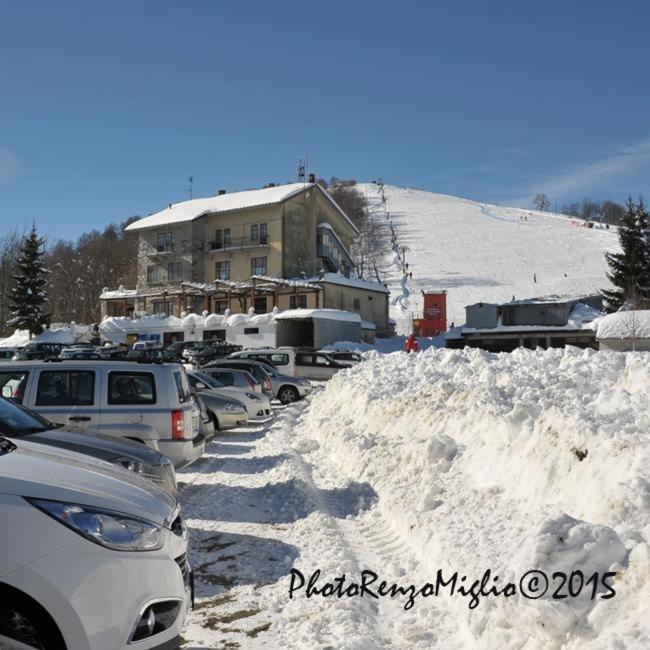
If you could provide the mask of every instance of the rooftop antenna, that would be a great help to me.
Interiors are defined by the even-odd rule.
[[[193,178],[191,175],[189,178],[189,185],[188,189],[189,197],[191,200],[193,197]]]
[[[301,158],[299,162],[299,165],[297,177],[298,182],[302,181],[304,182],[306,175],[306,167],[305,160]]]

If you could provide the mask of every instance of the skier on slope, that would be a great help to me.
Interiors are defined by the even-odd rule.
[[[419,345],[414,333],[411,333],[407,338],[404,345],[404,350],[409,353],[412,352],[417,352],[419,349]]]

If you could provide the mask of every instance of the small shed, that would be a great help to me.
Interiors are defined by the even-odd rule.
[[[360,342],[362,338],[362,320],[358,313],[332,309],[296,309],[281,313],[276,316],[276,342],[277,346],[305,347],[319,349],[327,345],[340,341]]]
[[[596,337],[600,350],[628,351],[650,351],[650,310],[631,310],[615,312],[604,317],[599,321]]]
[[[471,328],[480,329],[496,328],[498,324],[499,308],[499,304],[479,302],[466,307],[466,325]]]

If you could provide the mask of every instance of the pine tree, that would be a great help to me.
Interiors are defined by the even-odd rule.
[[[611,271],[606,275],[610,281],[617,289],[602,291],[607,311],[612,312],[618,310],[627,303],[631,303],[633,307],[638,308],[640,303],[646,296],[648,286],[647,281],[647,275],[649,263],[649,252],[646,238],[648,226],[648,216],[642,198],[637,205],[632,200],[631,195],[626,202],[626,209],[618,227],[618,235],[621,253],[606,253],[606,259]]]
[[[31,231],[23,240],[16,265],[18,273],[13,276],[16,282],[12,292],[10,309],[12,318],[7,322],[8,326],[30,331],[30,336],[40,334],[43,330],[43,325],[47,323],[49,316],[43,312],[43,306],[47,299],[45,288],[46,281],[45,274],[49,272],[44,266],[42,259],[43,253],[42,249],[43,239],[39,238],[35,225],[33,225]]]

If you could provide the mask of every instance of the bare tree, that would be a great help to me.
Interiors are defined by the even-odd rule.
[[[7,232],[0,238],[0,333],[5,334],[11,334],[10,328],[6,324],[10,312],[9,307],[11,292],[15,282],[14,277],[16,262],[19,252],[22,236],[15,228],[13,231]]]
[[[538,193],[533,200],[533,205],[540,211],[546,211],[550,209],[550,201],[545,193]]]

